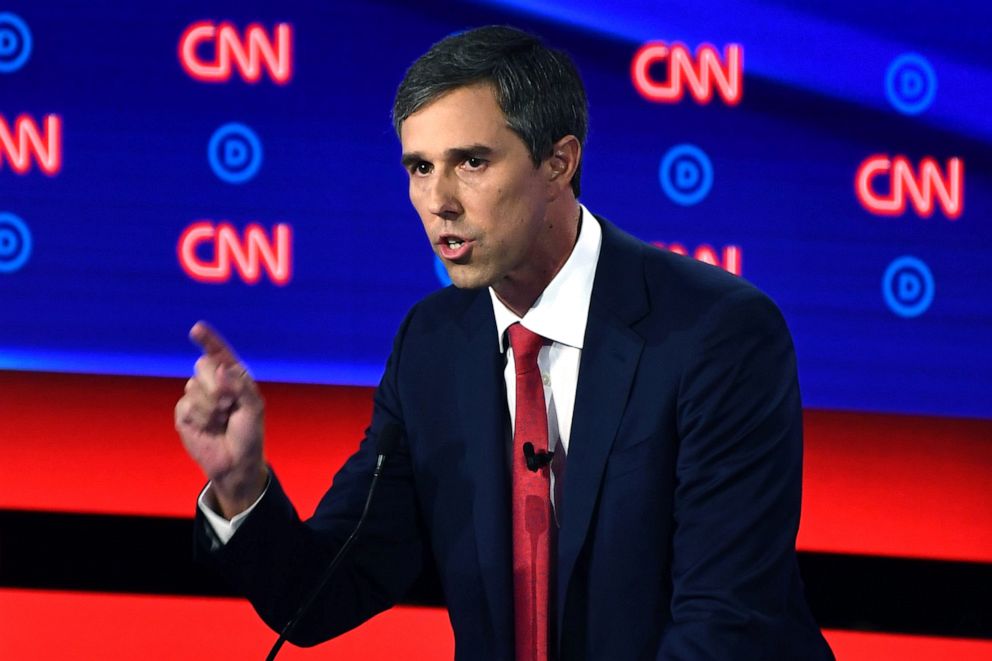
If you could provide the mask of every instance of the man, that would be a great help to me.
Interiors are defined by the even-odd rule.
[[[200,551],[246,594],[269,625],[280,630],[359,518],[373,470],[376,438],[389,423],[402,425],[404,436],[390,459],[361,537],[292,640],[310,645],[349,629],[399,600],[427,564],[436,564],[453,626],[458,659],[819,659],[832,657],[806,607],[793,549],[801,503],[801,412],[791,340],[778,309],[752,286],[715,268],[651,248],[590,213],[576,201],[587,118],[583,86],[569,58],[516,29],[489,27],[446,38],[413,64],[398,90],[393,112],[413,204],[454,285],[415,304],[397,333],[363,444],[340,471],[311,520],[301,522],[263,459],[262,400],[253,381],[224,342],[202,323],[190,334],[205,350],[176,409],[176,425],[188,450],[211,481],[201,496],[197,529]]]

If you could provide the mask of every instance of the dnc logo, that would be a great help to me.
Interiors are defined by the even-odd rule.
[[[889,264],[883,276],[882,289],[884,299],[890,310],[900,317],[907,318],[917,317],[925,312],[933,302],[935,291],[935,283],[933,275],[926,263],[913,256],[906,255],[896,259]]]
[[[17,15],[7,12],[0,12],[0,73],[11,73],[20,69],[26,63],[30,56],[32,48],[32,36],[27,24]]]
[[[689,144],[680,144],[669,149],[662,158],[659,168],[659,181],[664,192],[673,201],[683,206],[692,206],[703,200],[709,193],[713,184],[713,166],[707,154],[697,146]]]
[[[886,71],[885,82],[885,91],[890,102],[899,112],[909,115],[918,115],[931,106],[934,101],[937,90],[937,77],[934,69],[927,59],[917,53],[904,53],[893,60]]]
[[[31,254],[32,246],[32,239],[30,230],[25,222],[20,218],[12,213],[0,211],[0,273],[10,273],[18,270],[27,262]]]
[[[240,184],[250,180],[258,173],[263,161],[263,149],[262,144],[256,133],[250,127],[237,122],[231,122],[220,127],[213,133],[208,145],[208,160],[212,170],[222,180],[232,184]]]

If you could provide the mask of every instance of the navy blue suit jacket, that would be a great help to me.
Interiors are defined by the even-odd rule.
[[[757,289],[717,268],[650,247],[603,221],[603,238],[579,372],[557,546],[556,630],[559,659],[802,659],[833,658],[807,609],[793,545],[799,521],[802,453],[801,408],[792,341],[778,308]],[[513,659],[513,638],[508,413],[491,301],[487,291],[447,288],[418,302],[402,324],[375,399],[373,419],[360,448],[339,471],[312,519],[302,523],[276,481],[227,546],[211,551],[205,525],[197,525],[201,552],[242,590],[270,626],[280,629],[360,515],[373,467],[377,434],[391,420],[403,425],[405,438],[388,462],[367,525],[345,563],[293,640],[312,645],[353,627],[401,599],[427,563],[436,563],[455,636],[457,659]]]

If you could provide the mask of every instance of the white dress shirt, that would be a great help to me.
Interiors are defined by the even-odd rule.
[[[506,328],[517,322],[552,342],[541,348],[538,359],[544,385],[549,425],[549,449],[557,451],[558,447],[567,454],[581,356],[594,278],[602,241],[602,231],[598,221],[580,204],[581,213],[579,235],[571,253],[565,263],[529,310],[520,318],[500,301],[493,290],[489,289],[496,322],[496,338],[500,351],[506,353],[507,359],[504,375],[511,425],[515,425],[515,395],[516,385],[513,352],[506,337]],[[199,495],[198,505],[221,544],[226,544],[264,495],[229,521],[212,510],[206,502],[209,483]],[[553,500],[555,484],[553,475],[551,488]]]
[[[549,449],[554,450],[559,442],[567,454],[581,356],[594,278],[602,240],[602,231],[596,219],[582,206],[579,236],[568,259],[530,309],[520,318],[500,301],[493,290],[489,290],[493,304],[499,348],[508,355],[504,375],[511,424],[515,430],[515,396],[516,384],[513,351],[506,337],[506,329],[516,322],[552,342],[540,348],[538,363],[544,385],[549,424]]]

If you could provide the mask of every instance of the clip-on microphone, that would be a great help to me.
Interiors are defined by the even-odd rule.
[[[533,472],[537,472],[542,467],[550,464],[554,453],[553,451],[543,451],[535,452],[534,445],[530,442],[523,443],[523,452],[526,464],[528,469]]]

